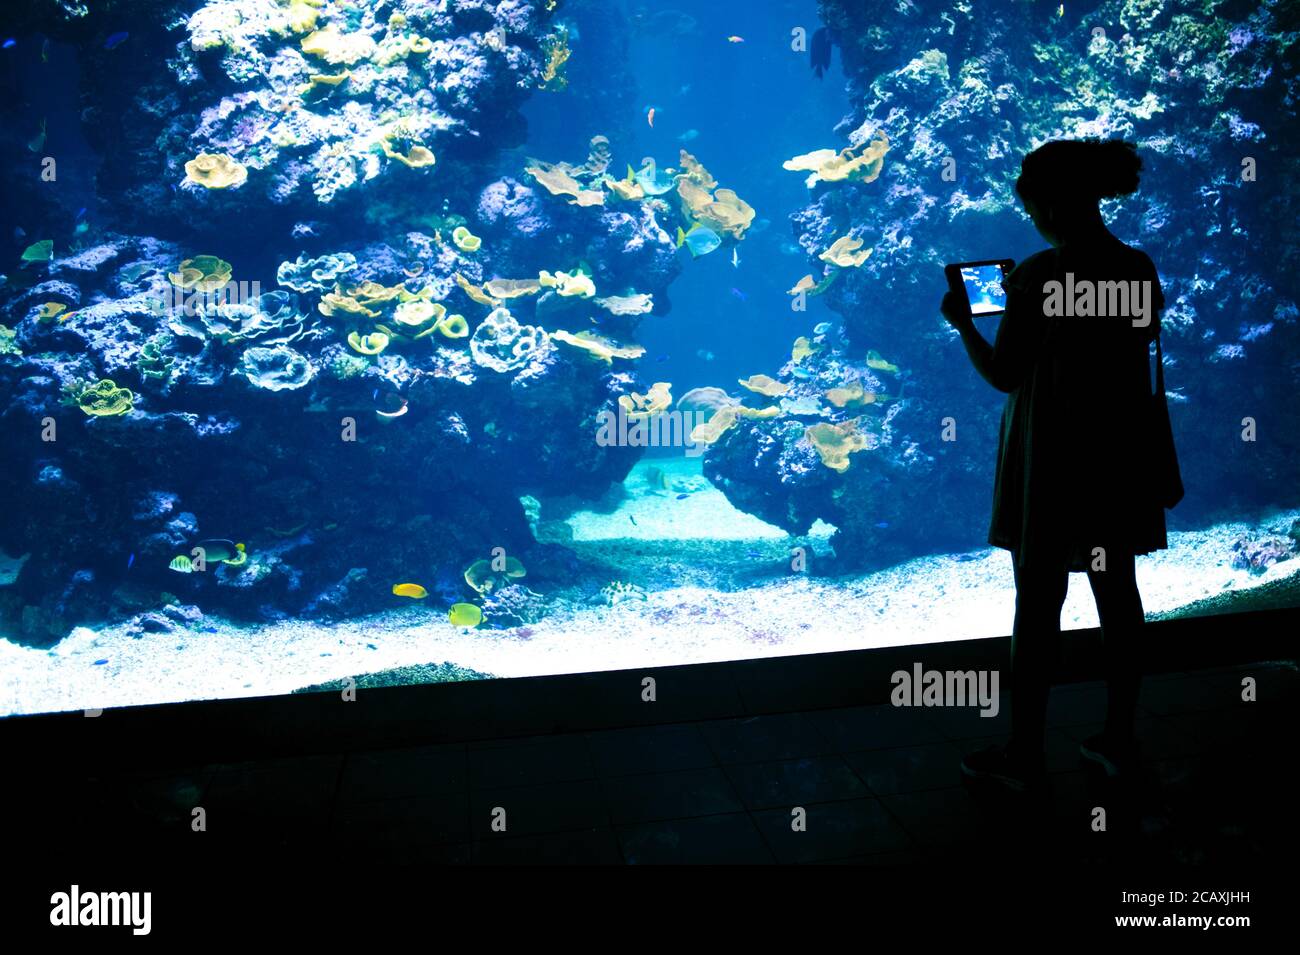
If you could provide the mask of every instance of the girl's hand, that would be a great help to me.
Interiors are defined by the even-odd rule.
[[[943,297],[940,308],[940,312],[953,328],[961,332],[973,327],[973,320],[968,303],[964,295],[960,296],[950,290]]]

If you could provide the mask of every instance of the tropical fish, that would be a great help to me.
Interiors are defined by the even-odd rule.
[[[128,558],[127,569],[129,570],[132,568],[135,558],[134,552],[132,552]]]
[[[100,665],[105,665],[110,661],[106,658],[102,658],[93,662],[92,666],[93,665],[99,666]]]
[[[726,38],[729,43],[737,44],[745,42],[744,38],[736,35],[733,35]]]
[[[406,597],[414,599],[425,599],[428,595],[428,591],[422,586],[412,583],[398,583],[391,588],[394,595]]]
[[[695,258],[708,254],[720,247],[721,239],[714,231],[697,223],[688,231],[683,231],[679,225],[677,232],[677,249],[685,245]]]
[[[730,289],[730,293],[741,302],[747,302],[748,296],[747,294],[737,288],[734,287]]]
[[[196,547],[202,547],[205,561],[217,561],[234,566],[240,566],[246,562],[247,556],[244,544],[222,539],[211,539],[199,542]]]
[[[689,497],[690,495],[686,493],[676,495],[676,500],[683,500]]]
[[[668,360],[670,356],[666,354],[662,354],[655,357],[655,363],[660,363],[664,362]]]
[[[832,327],[832,323],[828,322],[821,322],[815,326],[813,330],[815,335],[823,335],[831,331]]]
[[[193,573],[193,562],[183,554],[174,558],[168,565],[171,570],[181,573]]]
[[[629,519],[631,523],[635,526],[639,526],[636,521],[633,515],[629,514]]]
[[[677,137],[678,141],[683,142],[691,142],[699,136],[699,131],[693,128],[686,131]]]
[[[818,79],[822,78],[825,71],[829,69],[831,61],[831,41],[829,32],[826,27],[822,27],[815,31],[812,37],[810,52],[811,66]]]
[[[877,523],[873,526],[878,529],[886,529],[891,525],[886,521],[882,521]]]
[[[468,603],[455,603],[451,607],[448,614],[449,620],[455,627],[476,627],[483,621],[483,614],[480,608],[476,605]]]
[[[647,113],[647,121],[650,128],[654,128],[654,120],[656,111],[655,107],[650,107]]]
[[[112,34],[105,40],[104,47],[105,50],[112,50],[128,39],[129,33],[125,31],[120,31]]]
[[[676,187],[676,181],[674,177],[666,172],[657,169],[653,162],[649,162],[635,173],[628,167],[629,178],[634,180],[644,190],[647,195],[654,196],[663,195]]]
[[[733,247],[731,263],[734,268],[738,268],[740,263],[738,252],[738,247]]]
[[[712,361],[716,358],[713,352],[704,349],[702,349],[697,351],[696,356],[705,361]]]
[[[13,48],[16,44],[16,40],[13,38],[7,38],[1,45],[0,43],[0,48],[7,49]]]
[[[1063,3],[1058,6],[1057,13],[1058,18],[1063,17],[1065,8]]]
[[[43,117],[38,134],[28,141],[27,148],[33,152],[38,152],[44,147],[46,139],[46,119]]]

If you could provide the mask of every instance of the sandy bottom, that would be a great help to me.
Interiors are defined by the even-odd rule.
[[[627,482],[628,496],[610,511],[576,513],[568,519],[576,552],[608,569],[610,578],[636,582],[647,597],[615,605],[564,602],[542,622],[513,630],[464,630],[451,626],[442,607],[412,606],[334,625],[302,620],[246,627],[208,617],[215,631],[132,636],[121,626],[76,629],[50,650],[31,649],[0,639],[0,715],[287,693],[309,685],[398,667],[447,662],[501,678],[709,662],[999,636],[1011,630],[1013,587],[1008,554],[990,549],[922,558],[867,575],[822,580],[789,572],[789,548],[796,543],[822,550],[829,527],[798,540],[732,507],[698,475],[698,461],[641,464]],[[1204,598],[1266,584],[1300,572],[1300,560],[1285,561],[1256,576],[1230,566],[1231,541],[1261,526],[1234,522],[1171,536],[1169,550],[1139,560],[1139,581],[1148,613],[1172,611]],[[1086,577],[1073,575],[1061,622],[1068,629],[1097,626]],[[1277,514],[1265,526],[1288,526],[1296,514]]]

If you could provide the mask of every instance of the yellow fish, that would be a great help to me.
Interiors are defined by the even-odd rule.
[[[428,591],[423,587],[417,584],[411,583],[401,583],[393,586],[392,591],[394,595],[406,597],[414,599],[425,599],[428,595]]]
[[[449,610],[449,621],[456,627],[477,627],[483,620],[482,610],[476,605],[467,603],[455,603]]]

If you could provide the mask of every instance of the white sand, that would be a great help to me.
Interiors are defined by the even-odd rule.
[[[784,571],[780,558],[791,541],[778,529],[732,510],[720,493],[709,489],[678,502],[675,494],[649,495],[637,491],[612,514],[580,513],[571,518],[575,549],[590,559],[621,554],[620,574],[640,566],[645,574],[621,578],[657,581],[645,601],[563,607],[540,623],[517,630],[457,630],[446,621],[444,608],[417,606],[332,625],[299,620],[247,628],[208,618],[218,632],[128,635],[125,627],[75,630],[52,650],[34,650],[0,639],[0,715],[278,694],[316,683],[403,666],[447,662],[503,677],[524,676],[720,661],[998,636],[1010,632],[1013,589],[1008,554],[991,550],[976,551],[971,561],[932,556],[855,578],[817,579]],[[1148,613],[1172,610],[1205,597],[1264,584],[1300,571],[1300,560],[1286,561],[1257,576],[1230,567],[1230,542],[1258,526],[1227,524],[1192,533],[1172,534],[1170,550],[1139,560],[1139,580]],[[1068,629],[1097,625],[1085,576],[1073,575],[1062,619]],[[724,573],[752,582],[737,589],[716,589]],[[725,559],[734,564],[696,573],[700,561]],[[1268,525],[1288,524],[1294,515],[1278,515]],[[681,555],[665,567],[663,553]],[[753,536],[732,536],[740,526]]]

